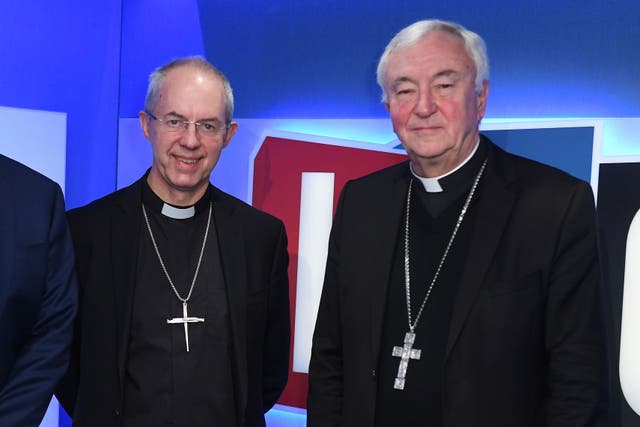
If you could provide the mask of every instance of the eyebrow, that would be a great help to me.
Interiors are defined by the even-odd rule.
[[[165,114],[164,117],[170,116],[174,116],[174,117],[186,120],[186,117],[174,111],[172,111]]]
[[[204,118],[196,120],[196,122],[200,123],[201,122],[211,122],[224,123],[224,121],[216,117],[212,117],[214,118]],[[165,114],[164,117],[171,116],[172,116],[185,121],[189,121],[185,116],[181,114],[174,111]]]
[[[410,83],[414,84],[416,83],[413,79],[406,77],[399,77],[392,82],[391,87],[392,89],[396,89],[400,84],[405,83]]]
[[[441,77],[455,77],[460,75],[461,73],[458,71],[452,70],[448,69],[450,70],[444,70],[437,73],[433,76],[434,80]]]
[[[447,77],[457,77],[461,75],[461,72],[454,70],[450,69],[446,69],[438,72],[430,78],[434,80],[438,78]],[[396,89],[400,84],[404,83],[408,83],[417,84],[414,80],[408,77],[404,76],[403,77],[399,77],[393,81],[391,85],[391,89]]]

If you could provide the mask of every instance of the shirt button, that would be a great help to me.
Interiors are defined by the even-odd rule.
[[[376,370],[374,370],[376,369],[372,370],[372,379],[374,379],[375,381],[376,377]]]

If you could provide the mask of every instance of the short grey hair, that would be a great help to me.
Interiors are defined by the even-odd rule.
[[[476,91],[479,93],[483,90],[483,83],[489,79],[489,62],[484,40],[477,34],[456,23],[432,19],[419,21],[406,27],[396,34],[388,44],[379,60],[376,73],[377,75],[377,81],[382,90],[382,102],[388,102],[388,97],[384,85],[385,74],[388,66],[389,57],[395,50],[414,45],[430,32],[437,31],[448,33],[461,38],[465,47],[474,63],[476,71],[475,82]]]
[[[145,102],[145,110],[150,111],[154,107],[160,86],[165,77],[170,71],[183,66],[191,66],[203,71],[216,78],[220,79],[223,85],[225,101],[225,120],[227,124],[231,122],[234,109],[234,95],[229,81],[223,73],[201,56],[191,56],[176,59],[155,69],[149,76],[148,87]]]

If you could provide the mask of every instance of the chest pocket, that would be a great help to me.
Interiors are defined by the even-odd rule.
[[[474,307],[468,324],[471,333],[481,338],[488,348],[496,348],[513,347],[514,352],[539,341],[542,337],[543,289],[541,272],[537,271],[509,281],[490,282],[481,292]]]

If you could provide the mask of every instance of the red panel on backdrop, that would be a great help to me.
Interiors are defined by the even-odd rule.
[[[292,338],[295,328],[295,306],[296,297],[300,206],[301,192],[301,178],[303,172],[331,172],[335,173],[334,186],[334,213],[338,199],[338,195],[347,181],[406,160],[406,155],[364,149],[330,145],[298,140],[267,136],[264,141],[254,161],[253,192],[252,205],[279,218],[284,222],[288,237],[288,249],[290,257],[289,272],[292,332]],[[278,403],[295,407],[306,408],[307,389],[307,374],[292,372],[293,341],[290,348],[289,381]]]

